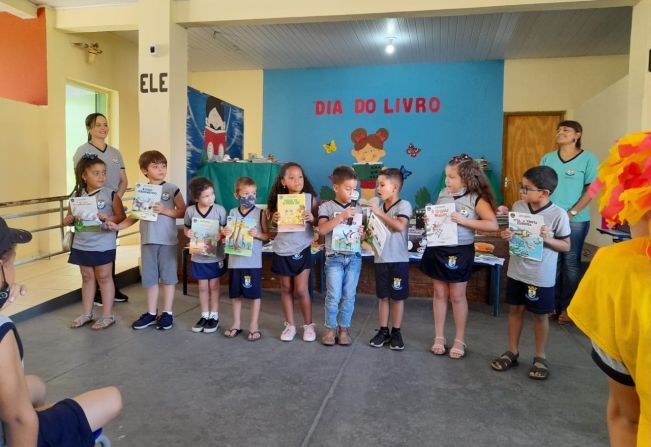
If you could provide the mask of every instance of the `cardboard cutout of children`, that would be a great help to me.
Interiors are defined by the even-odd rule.
[[[384,142],[389,138],[389,133],[387,129],[383,128],[378,129],[375,133],[368,135],[364,128],[357,128],[351,134],[351,139],[354,143],[354,147],[351,154],[358,162],[353,164],[353,168],[357,174],[360,181],[361,191],[361,198],[367,201],[371,199],[375,196],[376,181],[378,176],[384,165],[380,161],[386,154],[384,147]]]

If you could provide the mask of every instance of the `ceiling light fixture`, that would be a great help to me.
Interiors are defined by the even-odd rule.
[[[395,37],[388,37],[388,43],[385,48],[385,52],[390,55],[394,53],[395,51],[395,47],[393,43],[395,39]]]

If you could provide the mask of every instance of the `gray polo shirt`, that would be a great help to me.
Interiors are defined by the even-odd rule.
[[[254,238],[253,243],[252,256],[244,256],[229,254],[228,269],[235,269],[262,268],[262,247],[263,243],[260,239]],[[237,207],[230,210],[229,215],[240,218],[250,218],[255,221],[258,234],[262,233],[261,219],[263,218],[263,211],[259,208],[255,207],[251,209],[245,214],[241,214],[239,207]]]
[[[533,286],[542,287],[554,287],[556,280],[556,272],[558,253],[545,245],[543,249],[542,261],[537,261],[516,256],[510,255],[507,276],[511,278]],[[570,236],[571,232],[567,212],[558,206],[550,202],[549,204],[537,211],[532,211],[528,203],[521,201],[516,201],[512,207],[512,211],[531,214],[542,215],[547,229],[553,233],[553,237],[557,239],[564,239]]]
[[[178,242],[176,219],[165,215],[159,214],[156,221],[148,221],[140,220],[141,244],[144,245],[148,244],[167,245],[176,245]],[[175,209],[174,199],[180,192],[179,188],[174,184],[167,182],[162,182],[162,192],[160,204],[165,208],[171,210]]]
[[[305,231],[295,232],[289,232],[277,233],[273,243],[273,252],[281,256],[289,256],[297,254],[301,252],[305,249],[310,246],[314,238],[314,230],[312,224],[309,222],[305,222]],[[306,206],[311,212],[312,208],[312,199],[311,194],[305,192],[306,200]]]
[[[104,226],[102,223],[100,232],[76,232],[73,239],[72,247],[79,250],[88,251],[106,251],[116,249],[116,240],[117,234],[113,231],[104,230]],[[108,188],[104,187],[90,194],[83,190],[81,196],[95,196],[97,201],[97,211],[104,213],[108,216],[113,216],[112,203],[115,192]]]
[[[389,229],[390,233],[384,246],[380,257],[375,257],[375,263],[409,262],[408,241],[408,224],[404,230],[400,232]],[[386,204],[382,203],[382,208],[386,215],[393,218],[403,217],[409,220],[412,214],[412,207],[410,203],[404,199],[400,199],[387,210]]]
[[[343,205],[335,200],[331,200],[320,204],[318,212],[318,218],[319,220],[323,218],[330,220],[337,214],[341,213],[350,207],[351,203]],[[332,243],[332,231],[325,235],[325,246],[326,254],[331,254],[336,253],[331,249]],[[356,213],[361,214],[362,212],[361,207],[357,206],[356,209]]]
[[[184,226],[191,229],[193,216],[205,219],[216,220],[220,222],[220,228],[226,225],[227,219],[225,208],[215,202],[204,215],[198,210],[197,205],[187,207],[184,219]],[[225,257],[223,244],[219,242],[216,257],[207,256],[199,254],[193,254],[191,257],[192,262],[201,263],[211,263],[223,261]]]
[[[103,151],[88,142],[79,147],[73,157],[74,166],[76,166],[80,159],[85,153],[96,154],[106,165],[107,177],[106,182],[106,186],[117,193],[122,170],[125,169],[123,159],[119,150],[109,145]]]
[[[478,220],[479,216],[476,212],[476,206],[479,200],[479,196],[475,193],[470,193],[466,192],[458,196],[454,196],[449,193],[447,188],[443,188],[440,193],[437,204],[443,204],[454,203],[456,211],[465,217],[471,219]],[[458,239],[458,245],[468,245],[474,243],[475,235],[475,230],[459,224],[457,225]]]

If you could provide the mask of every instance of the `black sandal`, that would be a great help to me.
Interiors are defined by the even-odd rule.
[[[223,333],[224,336],[228,338],[234,338],[238,336],[239,334],[243,332],[243,330],[238,328],[231,328]]]
[[[539,357],[533,357],[533,365],[529,371],[529,378],[536,380],[546,380],[549,376],[549,364],[545,358]],[[542,364],[543,367],[536,366],[536,363]]]
[[[518,362],[519,354],[515,354],[510,351],[506,351],[499,357],[495,359],[491,362],[491,367],[495,370],[501,372],[507,371],[510,368],[518,366]]]

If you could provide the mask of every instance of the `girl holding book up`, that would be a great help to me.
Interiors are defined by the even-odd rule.
[[[421,270],[433,279],[433,309],[435,329],[435,339],[430,351],[435,355],[445,355],[446,349],[444,330],[449,299],[451,301],[456,329],[454,341],[448,356],[453,359],[462,359],[465,355],[465,329],[468,312],[466,293],[466,286],[471,274],[474,261],[474,235],[476,230],[485,231],[495,231],[499,229],[494,211],[494,196],[488,180],[477,162],[465,153],[452,158],[445,167],[445,188],[440,192],[437,204],[454,203],[456,212],[452,213],[451,220],[457,224],[458,241],[456,245],[427,247],[421,262]]]
[[[107,177],[106,172],[106,164],[96,154],[84,154],[75,167],[75,175],[76,183],[70,199],[70,208],[63,222],[65,226],[75,224],[75,233],[68,262],[72,264],[79,265],[82,277],[82,299],[83,313],[70,323],[70,328],[79,328],[94,321],[92,330],[102,330],[114,324],[115,318],[112,312],[115,290],[112,275],[112,269],[116,254],[116,234],[106,227],[107,222],[119,223],[125,218],[122,202],[119,195],[114,191],[105,187]],[[99,284],[102,302],[102,317],[95,321],[92,313],[97,284]]]
[[[279,231],[273,242],[272,272],[279,275],[281,290],[281,300],[285,316],[285,327],[280,337],[281,341],[292,341],[296,334],[293,300],[294,296],[298,297],[304,322],[303,340],[310,342],[316,340],[315,326],[312,320],[312,308],[308,285],[310,271],[312,267],[311,246],[314,236],[315,216],[317,212],[316,195],[313,187],[305,175],[301,165],[289,161],[282,166],[278,176],[271,189],[268,200],[267,218],[271,217],[272,223],[279,227]],[[305,208],[302,212],[302,221],[297,231],[283,232],[283,223],[279,209],[279,202],[286,198],[288,194],[304,195],[304,198],[295,198],[304,201]],[[300,209],[300,204],[294,207]]]

